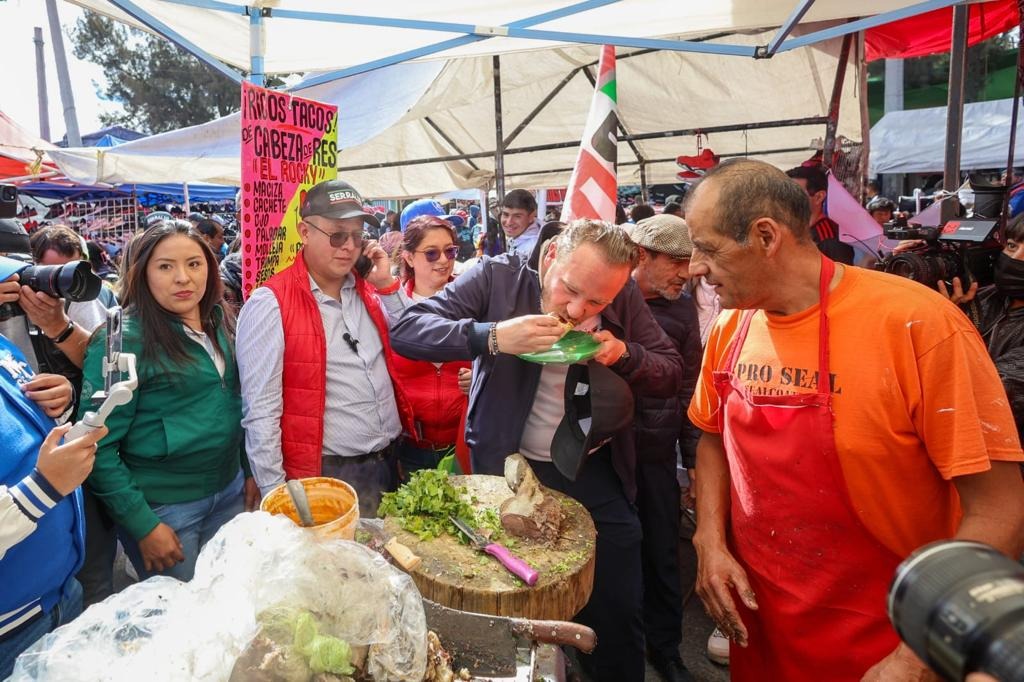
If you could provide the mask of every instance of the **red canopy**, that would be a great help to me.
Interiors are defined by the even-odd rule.
[[[865,35],[866,57],[868,61],[886,58],[905,58],[925,56],[950,50],[953,8],[946,8],[922,14],[867,30]],[[1017,0],[993,0],[985,3],[969,5],[969,45],[973,45],[1018,26],[1020,19]]]

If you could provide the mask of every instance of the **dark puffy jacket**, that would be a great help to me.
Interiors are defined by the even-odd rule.
[[[502,255],[495,258],[484,258],[472,269],[458,277],[439,294],[408,309],[390,331],[393,351],[410,358],[440,362],[468,359],[475,361],[465,439],[471,449],[474,473],[501,475],[505,457],[516,452],[540,381],[541,366],[507,354],[491,355],[488,351],[488,338],[492,323],[530,314],[541,314],[539,273],[517,256]],[[632,386],[635,394],[667,398],[677,395],[682,379],[681,358],[652,315],[634,283],[630,281],[601,314],[602,327],[627,343],[630,357],[611,367]],[[611,441],[612,461],[628,499],[636,499],[635,473],[636,443],[633,428],[623,430]]]
[[[994,286],[983,289],[973,302],[966,307],[966,311],[982,335],[1008,396],[1009,402],[1020,436],[1024,437],[1024,306],[1010,310],[1011,300],[1000,294]]]
[[[685,293],[677,300],[671,301],[661,297],[646,300],[653,316],[681,355],[683,363],[682,385],[678,394],[669,398],[660,398],[641,396],[637,403],[637,422],[638,456],[642,458],[646,452],[667,450],[673,451],[678,440],[684,466],[691,468],[695,467],[696,444],[701,432],[693,426],[686,413],[700,373],[702,357],[702,350],[697,309],[692,297]]]

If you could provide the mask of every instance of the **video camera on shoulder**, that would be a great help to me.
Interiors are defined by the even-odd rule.
[[[991,185],[972,179],[971,186],[975,194],[975,203],[972,218],[956,218],[940,226],[926,226],[909,222],[905,214],[900,214],[882,227],[885,238],[898,241],[918,240],[923,243],[904,251],[886,256],[875,265],[876,269],[910,279],[935,289],[940,280],[950,285],[954,277],[959,278],[965,290],[975,281],[982,287],[993,282],[995,260],[1002,248],[999,237],[1003,223],[1002,208],[1006,187],[1002,185]]]

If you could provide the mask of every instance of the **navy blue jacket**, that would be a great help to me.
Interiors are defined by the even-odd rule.
[[[683,380],[678,394],[669,398],[642,396],[637,403],[637,418],[638,446],[641,458],[647,453],[663,456],[674,455],[677,440],[685,467],[694,469],[696,458],[696,446],[701,431],[693,426],[686,413],[700,373],[703,352],[701,342],[698,314],[694,299],[685,292],[679,299],[672,301],[659,297],[646,300],[654,317],[681,355],[683,362]]]
[[[491,355],[488,350],[488,336],[492,323],[530,314],[541,314],[539,273],[517,256],[504,255],[493,258],[483,258],[474,268],[456,278],[441,293],[408,309],[390,332],[393,351],[410,358],[438,362],[471,359],[475,360],[467,423],[466,441],[471,450],[474,473],[501,475],[505,457],[519,451],[520,440],[540,381],[541,366],[507,354]],[[630,280],[601,314],[602,327],[627,343],[630,357],[610,367],[630,383],[635,395],[669,398],[679,393],[682,379],[682,359],[654,318],[634,282]],[[625,429],[611,441],[613,466],[621,479],[626,496],[632,501],[636,493],[635,475],[636,447],[634,429]]]

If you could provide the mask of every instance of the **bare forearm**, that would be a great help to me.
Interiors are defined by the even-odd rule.
[[[1024,484],[1018,464],[1014,462],[992,462],[992,468],[986,472],[955,478],[954,483],[960,496],[964,513],[956,535],[957,539],[973,540],[992,545],[1009,556],[1018,557],[1024,548]]]
[[[721,435],[704,432],[697,445],[697,517],[698,525],[694,540],[695,544],[724,544],[726,540],[726,528],[729,515],[730,493],[730,476],[723,442]]]
[[[85,330],[76,324],[74,330],[69,337],[59,344],[55,344],[75,366],[81,368],[83,367],[85,354],[90,338],[90,334]],[[60,334],[60,330],[55,333]],[[53,338],[50,334],[46,334]]]

